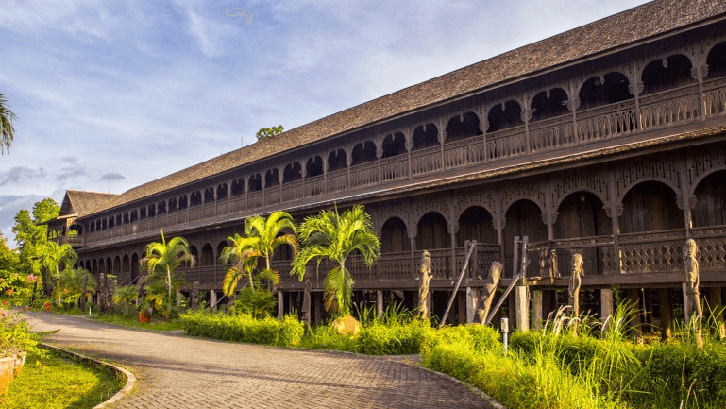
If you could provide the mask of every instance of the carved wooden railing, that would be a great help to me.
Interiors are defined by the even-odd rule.
[[[522,125],[444,144],[444,149],[438,145],[363,164],[292,182],[228,199],[218,200],[216,206],[210,204],[177,211],[175,217],[158,216],[105,230],[85,233],[82,242],[86,244],[115,239],[138,233],[153,234],[161,227],[181,226],[204,219],[225,217],[231,214],[254,213],[284,203],[374,186],[381,183],[408,183],[408,179],[442,173],[451,170],[524,156],[555,151],[561,148],[583,146],[592,143],[633,135],[639,132],[685,124],[705,118],[726,115],[726,77],[704,81],[701,95],[697,83],[655,94],[640,96],[638,113],[633,99],[588,110],[576,111],[574,119],[571,113],[529,124],[529,136]]]
[[[684,230],[663,231],[620,234],[619,241],[621,272],[625,274],[630,274],[674,272],[681,270],[683,253],[682,248],[686,238]]]
[[[692,236],[698,246],[698,258],[700,265],[701,271],[726,271],[726,226],[713,226],[715,227],[697,228],[692,230]]]
[[[602,235],[589,237],[557,240],[534,243],[530,243],[528,255],[531,262],[527,271],[527,277],[545,277],[556,276],[569,276],[571,272],[572,255],[579,252],[583,257],[583,269],[586,275],[603,274],[617,264],[613,257],[613,235]],[[554,259],[551,250],[555,250]]]

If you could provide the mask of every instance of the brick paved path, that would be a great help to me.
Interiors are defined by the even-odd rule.
[[[36,331],[61,330],[46,338],[46,342],[94,357],[107,358],[130,369],[137,378],[137,384],[128,396],[113,404],[112,408],[490,408],[487,402],[464,385],[417,367],[382,358],[316,351],[282,349],[193,338],[185,336],[127,329],[95,322],[79,317],[48,314],[28,314],[28,320]]]

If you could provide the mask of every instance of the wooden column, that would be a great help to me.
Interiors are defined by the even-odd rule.
[[[673,325],[672,314],[672,309],[667,288],[660,288],[657,290],[658,304],[659,302],[660,324],[661,336],[662,340],[666,340],[672,336]]]
[[[535,331],[539,331],[541,328],[541,324],[543,320],[543,291],[538,289],[532,291],[532,327]]]
[[[600,289],[600,319],[602,326],[602,333],[606,332],[608,328],[612,323],[614,312],[614,298],[612,289]]]
[[[614,168],[608,172],[609,184],[610,207],[605,209],[607,215],[611,218],[613,237],[613,251],[614,263],[617,270],[614,274],[621,274],[622,272],[619,245],[619,228],[618,215],[622,212],[622,208],[618,202],[618,198],[616,184],[616,177]]]
[[[214,290],[210,290],[210,306],[212,311],[216,311],[217,309],[217,298],[216,291]]]
[[[384,310],[383,301],[383,291],[381,290],[377,290],[376,294],[377,296],[376,300],[377,312],[378,317],[381,317],[383,314],[383,308]]]
[[[278,318],[282,320],[284,313],[284,295],[283,291],[278,291],[278,301],[277,305],[278,309]]]
[[[524,285],[516,285],[514,289],[514,293],[516,316],[516,328],[518,331],[525,332],[529,331],[529,316],[528,293],[528,286]]]

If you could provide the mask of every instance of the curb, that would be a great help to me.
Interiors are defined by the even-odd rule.
[[[96,405],[93,409],[98,409],[106,407],[109,404],[121,399],[130,392],[136,381],[135,376],[128,370],[122,367],[103,362],[75,352],[55,346],[44,343],[40,344],[45,348],[57,351],[67,355],[70,355],[85,362],[96,364],[96,365],[108,367],[118,374],[123,375],[126,379],[126,383],[124,387],[107,400]]]

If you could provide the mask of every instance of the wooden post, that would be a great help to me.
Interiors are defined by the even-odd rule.
[[[664,341],[672,336],[672,311],[667,288],[659,288],[657,292],[659,307],[661,337]]]
[[[377,296],[376,300],[377,314],[380,318],[383,314],[383,291],[381,290],[377,290],[376,295]]]
[[[612,289],[604,289],[600,289],[600,319],[602,326],[602,333],[605,333],[608,329],[608,328],[612,323],[614,312],[614,298]]]
[[[466,323],[473,323],[475,318],[476,308],[479,303],[479,291],[475,288],[470,287],[466,287]]]
[[[214,290],[210,290],[210,304],[211,310],[216,311],[217,309],[217,298],[216,291]]]
[[[284,296],[283,291],[278,291],[278,306],[277,304],[278,310],[278,319],[282,319],[284,314]]]
[[[515,294],[514,298],[515,302],[516,318],[516,328],[518,331],[525,332],[529,331],[529,319],[528,296],[528,286],[524,285],[517,285],[515,288]]]
[[[541,328],[541,324],[543,320],[543,291],[538,289],[532,291],[532,326],[535,331],[539,331]]]

